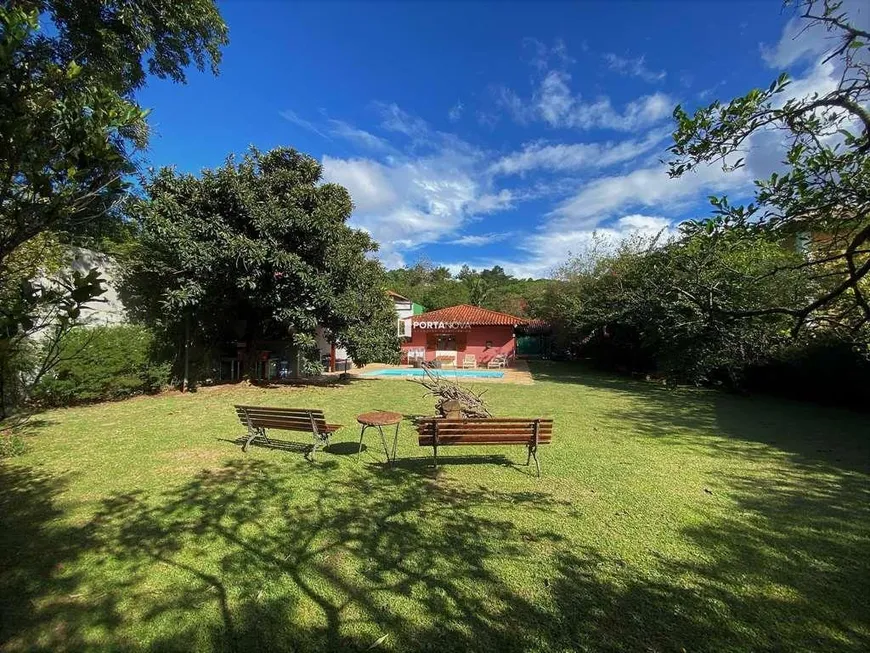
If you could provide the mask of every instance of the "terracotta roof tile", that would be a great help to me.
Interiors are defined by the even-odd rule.
[[[473,325],[515,325],[528,323],[527,319],[512,315],[465,304],[464,304],[426,312],[413,317],[414,321],[459,322],[469,323]]]

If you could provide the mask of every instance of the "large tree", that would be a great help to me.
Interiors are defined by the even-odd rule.
[[[742,243],[740,247],[723,247],[709,238],[694,235],[665,243],[638,236],[620,243],[615,250],[593,249],[585,256],[571,259],[558,272],[558,281],[548,294],[548,318],[556,328],[559,344],[570,352],[625,371],[662,373],[670,382],[708,382],[722,379],[735,386],[746,367],[766,360],[781,344],[789,320],[783,314],[741,318],[708,311],[710,302],[729,308],[751,302],[792,303],[805,293],[807,283],[802,271],[793,271],[788,277],[768,274],[800,259],[796,254],[773,243]],[[749,287],[745,282],[746,277],[764,278],[764,282]]]
[[[760,146],[760,140],[782,139],[785,151],[780,170],[756,182],[755,200],[749,205],[732,205],[725,196],[713,198],[714,217],[685,225],[687,233],[719,240],[722,246],[741,248],[747,243],[762,241],[794,246],[803,252],[803,258],[764,271],[765,278],[747,277],[743,281],[749,288],[771,276],[787,276],[798,270],[808,271],[814,284],[805,296],[790,304],[767,302],[775,297],[749,293],[745,304],[729,306],[703,296],[696,299],[704,310],[733,317],[786,316],[791,320],[794,336],[808,326],[835,330],[844,338],[867,342],[870,316],[870,150],[870,30],[860,28],[837,0],[805,0],[796,3],[806,28],[826,32],[831,46],[824,60],[835,67],[839,80],[832,90],[794,97],[788,76],[784,72],[765,89],[755,89],[727,103],[714,102],[690,115],[678,106],[673,114],[677,122],[669,174],[676,178],[703,164],[720,163],[727,171],[744,166],[743,154]]]
[[[227,31],[212,0],[14,0],[0,3],[0,290],[0,372],[16,367],[28,336],[48,329],[57,335],[55,316],[67,325],[76,320],[81,308],[103,291],[96,275],[70,275],[44,284],[34,283],[35,272],[45,274],[52,260],[36,260],[45,242],[74,243],[119,221],[113,209],[127,191],[126,177],[134,170],[136,153],[147,144],[146,111],[136,102],[135,92],[144,85],[147,75],[183,82],[188,66],[216,68]],[[54,359],[48,354],[34,362],[37,376]],[[10,385],[0,383],[0,418],[3,414],[4,398]]]
[[[398,352],[395,311],[385,292],[387,280],[379,263],[366,256],[378,247],[367,234],[346,225],[353,207],[348,191],[335,184],[320,184],[322,169],[316,160],[286,147],[263,153],[254,148],[237,162],[232,156],[221,168],[203,171],[199,177],[164,167],[143,183],[144,196],[129,209],[139,228],[137,247],[125,264],[124,285],[125,301],[135,317],[175,336],[177,343],[187,330],[198,343],[213,348],[232,340],[291,340],[302,349],[313,345],[315,329],[321,325],[359,363],[394,360]]]

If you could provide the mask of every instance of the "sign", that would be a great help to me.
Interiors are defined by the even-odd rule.
[[[472,326],[470,322],[455,322],[433,321],[412,321],[412,328],[430,331],[465,331],[470,330]]]

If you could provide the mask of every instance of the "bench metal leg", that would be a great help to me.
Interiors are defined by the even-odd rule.
[[[532,447],[530,446],[529,445],[528,450],[527,460],[525,464],[527,467],[530,463],[532,452]]]
[[[540,467],[536,451],[536,447],[529,447],[529,453],[530,457],[534,459],[536,466],[537,477],[541,477]]]
[[[437,446],[433,446],[433,468],[437,470],[437,452],[438,448]]]
[[[242,452],[246,452],[249,445],[252,441],[258,437],[262,437],[267,443],[271,443],[268,439],[265,434],[265,429],[261,427],[251,428],[249,426],[248,433],[248,438],[244,443],[242,447]]]

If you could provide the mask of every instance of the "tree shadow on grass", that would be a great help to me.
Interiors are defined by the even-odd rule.
[[[865,414],[776,398],[744,397],[711,392],[666,391],[637,384],[625,390],[637,398],[628,408],[609,408],[602,413],[622,426],[619,437],[649,439],[649,446],[670,446],[710,461],[708,480],[731,506],[723,518],[682,529],[683,537],[711,555],[695,564],[671,565],[673,577],[691,577],[693,587],[737,623],[750,624],[761,615],[785,614],[762,629],[749,629],[756,650],[776,650],[789,640],[794,650],[870,650],[870,439]],[[734,587],[746,588],[735,594]]]
[[[759,516],[756,524],[730,521],[686,528],[678,535],[703,546],[704,556],[658,560],[642,567],[619,559],[615,553],[573,541],[550,526],[570,517],[574,506],[539,490],[505,491],[483,485],[459,485],[398,467],[377,474],[296,464],[248,459],[233,461],[156,495],[137,490],[105,499],[90,525],[51,532],[47,527],[60,513],[50,502],[62,490],[22,475],[6,477],[30,507],[3,517],[10,527],[25,524],[20,537],[35,538],[42,554],[17,560],[4,593],[4,635],[17,633],[7,650],[304,651],[367,650],[384,635],[378,649],[400,651],[627,651],[866,650],[868,621],[858,594],[850,607],[841,594],[866,587],[860,526],[844,537],[839,522],[783,524],[797,509],[819,514],[836,496],[768,495],[746,485],[746,507]],[[87,593],[72,609],[53,611],[59,596]],[[57,564],[75,566],[77,555],[92,561],[73,575],[57,574]],[[825,568],[807,568],[826,547]],[[316,482],[299,484],[303,472]],[[6,605],[17,610],[7,622]]]
[[[870,474],[870,422],[866,414],[786,399],[759,396],[745,397],[716,391],[690,388],[668,389],[660,384],[621,377],[596,371],[581,363],[558,363],[537,361],[532,366],[538,379],[554,382],[575,384],[615,392],[633,400],[629,409],[605,408],[602,414],[628,426],[631,433],[685,446],[693,445],[727,454],[756,455],[766,460],[774,449],[785,452],[796,464],[829,466]]]
[[[89,529],[63,523],[64,511],[57,505],[68,484],[67,476],[51,477],[25,467],[0,462],[0,650],[51,650],[57,646],[75,649],[78,642],[77,632],[96,624],[112,627],[122,621],[112,600],[84,600],[81,593],[82,573],[67,569],[81,554],[94,546]],[[53,628],[41,636],[38,641],[28,640],[26,635],[31,627],[53,622]]]

